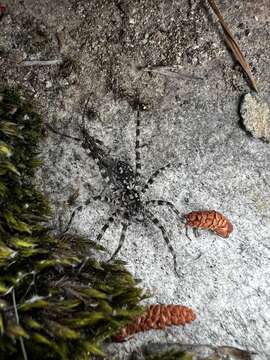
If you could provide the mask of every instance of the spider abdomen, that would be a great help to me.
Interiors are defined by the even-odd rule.
[[[207,210],[203,211],[194,211],[184,216],[186,220],[188,225],[194,228],[207,229],[211,230],[223,238],[227,238],[233,230],[233,226],[231,222],[221,213],[217,211],[213,210]]]

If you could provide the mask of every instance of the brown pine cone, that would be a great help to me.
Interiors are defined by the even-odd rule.
[[[158,304],[149,306],[145,314],[138,317],[132,323],[128,325],[120,331],[118,335],[114,337],[114,341],[119,342],[125,341],[127,337],[129,337],[134,334],[138,332],[145,331],[153,329],[162,329],[168,326],[177,325],[184,325],[191,322],[196,319],[196,316],[192,309],[185,306],[179,305],[168,305]]]
[[[231,222],[221,213],[217,211],[213,210],[205,210],[203,211],[192,211],[191,213],[184,215],[187,221],[187,225],[188,225],[194,228],[203,229],[208,229],[214,231],[218,235],[224,238],[228,238],[230,234],[233,230],[233,226]]]

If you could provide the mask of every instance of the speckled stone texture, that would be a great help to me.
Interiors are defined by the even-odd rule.
[[[270,141],[270,109],[268,103],[263,101],[259,96],[252,95],[248,92],[243,98],[240,109],[240,113],[243,121],[243,124],[248,131],[255,137],[266,141]]]
[[[112,344],[107,349],[114,358],[124,359],[136,348],[151,341],[194,343],[208,343],[246,348],[258,352],[258,359],[265,360],[270,359],[270,267],[269,263],[270,215],[270,144],[254,138],[242,128],[239,111],[240,98],[250,91],[239,67],[235,65],[222,40],[217,21],[204,1],[101,1],[63,0],[59,1],[9,0],[7,12],[0,23],[0,48],[1,84],[18,85],[35,101],[45,121],[66,134],[79,136],[84,102],[89,98],[86,116],[87,129],[91,135],[103,141],[112,156],[127,161],[134,166],[135,128],[136,115],[131,104],[137,94],[147,109],[141,113],[141,133],[142,183],[158,168],[172,161],[172,167],[161,174],[142,198],[170,200],[183,215],[196,210],[216,210],[224,214],[233,224],[234,230],[227,240],[203,230],[196,239],[190,231],[191,241],[185,236],[184,226],[170,210],[164,207],[153,207],[153,211],[167,230],[176,254],[179,277],[173,271],[173,261],[159,230],[150,223],[132,221],[119,257],[127,262],[129,269],[153,295],[148,303],[184,304],[196,310],[197,320],[187,326],[140,334],[124,344]],[[48,195],[55,211],[52,222],[58,232],[64,229],[73,210],[90,198],[90,204],[77,212],[71,226],[72,231],[89,235],[94,239],[115,207],[91,198],[103,191],[110,195],[110,188],[105,186],[96,163],[86,153],[80,143],[49,132],[42,146],[43,165],[36,182]],[[270,6],[267,1],[236,1],[232,2],[218,1],[221,11],[250,63],[264,101],[269,104]],[[121,219],[117,219],[100,241],[112,254],[118,245],[121,228]],[[17,65],[24,59],[41,60],[64,59],[63,65],[23,67]],[[68,200],[77,190],[79,195],[73,204]]]

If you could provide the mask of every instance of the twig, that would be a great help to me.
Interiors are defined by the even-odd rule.
[[[15,294],[15,289],[13,289],[12,293],[12,297],[14,309],[16,319],[18,326],[19,324],[19,318],[17,308]],[[28,360],[28,358],[25,347],[23,338],[22,337],[21,335],[19,338],[23,355],[24,360]]]
[[[254,90],[258,92],[257,86],[255,81],[252,75],[250,67],[245,58],[241,50],[232,33],[225,22],[223,17],[215,1],[216,0],[208,0],[208,2],[214,12],[218,18],[221,25],[224,33],[225,35],[225,40],[228,47],[230,48],[236,59],[240,64],[248,77]]]
[[[180,73],[178,72],[176,67],[172,66],[157,66],[153,67],[147,67],[143,69],[142,70],[142,71],[147,72],[157,73],[165,76],[169,76],[171,77],[184,79],[199,80],[204,80],[202,77],[196,76],[193,75]]]
[[[25,60],[18,64],[21,66],[45,66],[58,65],[63,63],[63,60],[61,59],[56,59],[54,60]]]

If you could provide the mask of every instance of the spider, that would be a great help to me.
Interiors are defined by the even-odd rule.
[[[157,169],[148,179],[145,183],[140,182],[141,168],[140,136],[141,132],[140,110],[137,110],[136,123],[135,162],[135,170],[128,162],[111,157],[109,153],[105,150],[102,142],[89,134],[84,124],[84,113],[83,116],[82,139],[60,133],[49,126],[51,130],[63,136],[68,137],[81,142],[83,147],[88,155],[96,162],[102,177],[109,186],[111,190],[111,196],[104,196],[100,195],[92,197],[83,203],[88,206],[91,200],[98,200],[113,204],[115,210],[106,221],[95,239],[100,242],[106,232],[117,217],[121,217],[121,233],[118,245],[109,261],[114,259],[121,249],[125,240],[128,227],[132,221],[144,222],[146,220],[150,221],[160,232],[173,258],[174,270],[178,277],[177,267],[177,261],[175,252],[171,244],[167,231],[160,221],[151,211],[151,206],[164,206],[171,209],[176,215],[179,220],[182,218],[179,211],[172,202],[159,199],[143,200],[143,196],[159,175],[172,165],[169,163]],[[68,231],[75,215],[77,211],[82,210],[82,205],[74,209],[64,233]]]

